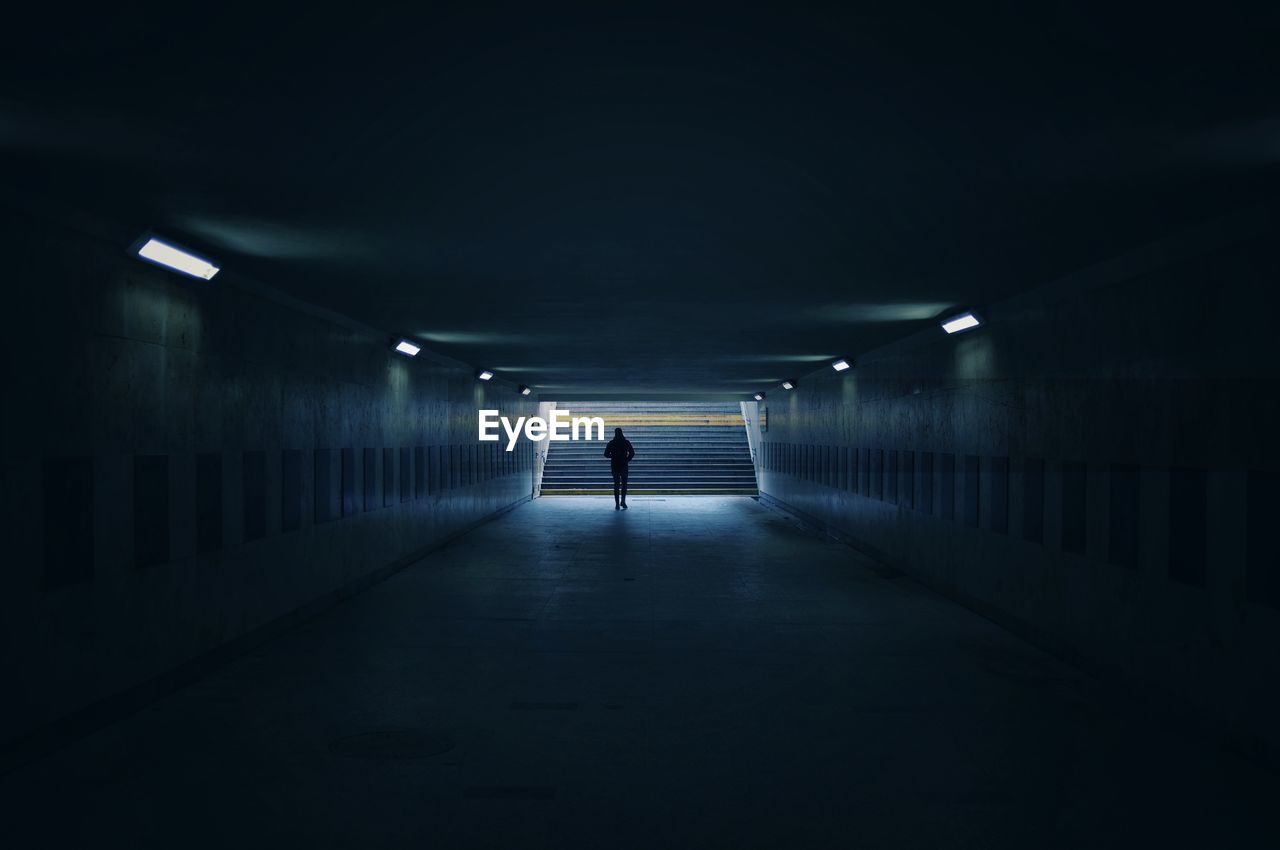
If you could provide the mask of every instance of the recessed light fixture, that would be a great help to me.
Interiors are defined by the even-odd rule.
[[[782,387],[787,390],[793,390],[795,385],[793,381],[787,380],[782,383]]]
[[[763,401],[765,397],[765,393],[758,392],[754,394],[754,399],[757,401]]]
[[[421,350],[421,347],[410,341],[402,338],[397,341],[393,346],[393,350],[399,353],[412,357],[416,357]]]
[[[846,359],[838,359],[831,364],[834,370],[838,372],[849,369],[851,365]]]
[[[531,394],[531,389],[527,386],[521,385],[518,389],[520,395],[527,396]]]
[[[210,280],[219,272],[220,268],[208,260],[175,245],[154,237],[147,237],[136,250],[136,255],[147,261],[202,280]]]
[[[955,316],[941,323],[942,329],[948,334],[953,334],[969,330],[983,324],[982,319],[972,312],[967,312]]]
[[[493,372],[488,370],[480,370],[477,374],[477,378],[482,381],[489,381],[493,376]]]

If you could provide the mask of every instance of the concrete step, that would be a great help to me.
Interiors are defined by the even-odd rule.
[[[719,488],[639,488],[628,488],[628,499],[639,496],[676,495],[741,495],[754,496],[758,495],[758,490],[754,486],[749,488],[737,488],[733,487]],[[584,495],[607,496],[612,496],[613,492],[611,487],[607,489],[594,488],[566,490],[550,490],[542,492],[544,496],[580,496]]]
[[[650,451],[672,450],[677,451],[720,450],[737,450],[748,451],[747,445],[734,441],[690,441],[645,442],[631,441],[633,449],[638,453],[642,447]],[[547,446],[549,452],[553,449],[558,453],[576,453],[602,455],[606,445],[602,443],[584,444],[560,444],[552,443]]]
[[[628,427],[679,426],[693,427],[698,426],[707,427],[742,426],[743,420],[739,414],[714,414],[708,415],[684,414],[661,414],[649,415],[629,414],[583,413],[572,409],[571,414],[572,418],[583,418],[596,417],[604,420],[608,428],[623,427],[625,432]]]
[[[561,404],[575,417],[598,416],[606,421],[606,437],[611,437],[613,427],[622,427],[637,454],[630,466],[628,488],[630,493],[699,494],[756,494],[755,472],[739,406],[735,403],[678,403]],[[612,478],[608,462],[603,457],[605,441],[583,440],[547,443],[542,485],[544,494],[607,495],[612,493]]]
[[[659,460],[651,457],[642,459],[638,457],[628,465],[633,472],[648,470],[677,469],[737,469],[752,471],[754,467],[749,458],[701,459],[684,459],[678,458]],[[581,461],[567,461],[563,459],[545,464],[545,470],[609,470],[612,466],[608,459],[600,457]]]
[[[750,476],[650,476],[646,477],[631,477],[628,482],[636,486],[660,483],[673,486],[679,484],[698,484],[712,482],[728,482],[738,486],[755,484],[754,478]],[[609,476],[582,476],[580,477],[569,477],[552,480],[544,480],[543,484],[544,488],[565,486],[577,483],[587,483],[599,486],[611,486],[613,479]]]

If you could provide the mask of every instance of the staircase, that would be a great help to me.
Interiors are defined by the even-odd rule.
[[[757,495],[757,485],[744,424],[738,403],[652,402],[562,402],[557,407],[569,410],[574,417],[599,416],[605,420],[605,441],[590,440],[547,442],[547,458],[542,481],[542,495],[612,495],[613,487],[609,460],[603,457],[604,446],[613,436],[614,427],[621,427],[637,453],[629,468],[629,495]]]

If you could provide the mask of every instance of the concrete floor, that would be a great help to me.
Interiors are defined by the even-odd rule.
[[[485,526],[359,596],[128,719],[0,780],[7,846],[286,847],[770,847],[1280,847],[1280,781],[985,621],[746,497],[635,499],[629,512],[615,513],[610,499],[561,497],[536,500]],[[441,740],[453,748],[430,756]]]

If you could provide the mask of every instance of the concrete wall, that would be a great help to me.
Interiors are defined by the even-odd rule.
[[[542,480],[546,462],[549,441],[545,440],[533,444],[533,487],[535,496],[541,496]],[[556,408],[557,402],[539,402],[537,416],[549,422],[553,412]]]
[[[760,462],[760,454],[762,446],[762,434],[759,416],[760,404],[754,400],[747,402],[741,402],[740,406],[748,439],[749,448],[753,461],[758,469]]]
[[[1280,243],[1272,217],[1258,212],[1156,245],[986,309],[989,326],[950,338],[935,328],[858,358],[855,368],[842,374],[826,368],[801,379],[795,392],[774,388],[760,406],[767,425],[759,473],[761,493],[874,551],[911,574],[1061,652],[1153,687],[1243,749],[1274,759],[1280,733],[1280,576],[1272,530],[1279,505],[1276,449],[1280,423],[1274,325],[1280,315]]]
[[[188,662],[438,543],[532,494],[532,453],[527,440],[510,455],[476,439],[476,409],[491,406],[512,417],[535,413],[537,401],[521,399],[509,385],[479,383],[462,363],[392,355],[382,334],[275,297],[226,270],[211,283],[188,279],[126,257],[122,246],[18,224],[7,231],[5,363],[3,621],[4,699],[0,701],[0,741],[12,741]]]

